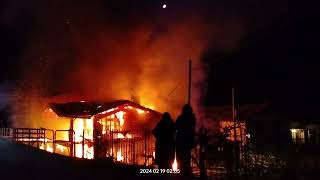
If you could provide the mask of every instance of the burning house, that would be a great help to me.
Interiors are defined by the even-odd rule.
[[[62,125],[66,129],[26,129],[18,128],[14,130],[13,135],[16,141],[20,141],[47,151],[64,155],[78,158],[95,159],[110,158],[114,160],[128,164],[138,164],[149,165],[153,163],[154,153],[154,139],[150,132],[157,122],[161,117],[161,113],[145,107],[128,100],[118,100],[109,102],[88,102],[82,101],[78,102],[58,103],[51,103],[45,111],[45,120],[53,121],[58,124]]]

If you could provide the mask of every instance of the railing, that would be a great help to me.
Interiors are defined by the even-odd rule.
[[[13,135],[13,130],[15,129],[11,128],[0,128],[0,137],[7,137],[11,138]]]
[[[56,154],[57,153],[70,156],[73,157],[75,157],[75,137],[75,131],[71,130],[58,130],[54,131],[54,141],[53,150]],[[60,146],[67,147],[67,152],[60,152],[56,151],[57,146]]]
[[[119,163],[142,165],[148,166],[154,163],[155,141],[150,131],[146,130],[124,130],[120,131],[114,130],[108,130],[102,133],[103,132],[84,130],[82,134],[77,133],[77,138],[74,130],[53,130],[41,128],[40,129],[30,128],[0,128],[0,137],[7,137],[19,143],[38,148],[54,153],[57,153],[68,156],[82,158],[110,158]]]
[[[144,165],[148,166],[153,164],[154,160],[154,147],[155,141],[152,136],[151,131],[145,130],[128,130],[124,131],[110,131],[105,133],[102,137],[102,147],[100,152],[106,156],[112,158],[116,161],[127,164],[133,164]]]
[[[50,144],[51,148],[53,146],[54,138],[54,131],[49,129],[39,128],[41,129],[31,128],[14,128],[12,134],[12,139],[17,142],[31,146],[37,147],[40,148],[45,145],[48,144]]]
[[[110,130],[103,132],[92,132],[93,139],[82,138],[75,141],[75,132],[71,130],[51,130],[42,128],[38,129],[28,128],[0,128],[0,137],[5,137],[30,146],[61,154],[72,157],[85,158],[85,147],[93,146],[94,158],[110,158],[117,162],[121,163],[137,165],[153,165],[154,159],[154,151],[155,141],[150,131],[146,130],[132,130],[120,131]],[[226,153],[225,145],[212,140],[216,138],[214,134],[208,133],[206,136],[208,143],[204,145],[199,140],[199,134],[197,137],[197,143],[196,148],[192,150],[192,165],[194,174],[200,176],[201,170],[207,177],[218,178],[225,177],[235,173],[239,175],[250,175],[259,176],[272,173],[276,166],[267,158],[257,154],[251,154],[247,148],[241,148],[241,155],[239,159],[229,159],[233,155]],[[57,150],[63,146],[65,151]],[[85,132],[84,130],[81,137],[85,137]],[[80,151],[82,154],[78,155]]]

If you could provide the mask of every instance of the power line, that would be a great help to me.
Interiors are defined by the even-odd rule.
[[[180,82],[176,85],[178,86],[174,86],[176,87],[171,91],[170,92],[168,95],[168,97],[178,88],[183,81],[184,80],[180,80]]]

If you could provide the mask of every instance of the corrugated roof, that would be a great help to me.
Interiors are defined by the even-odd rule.
[[[89,118],[97,114],[108,110],[114,108],[122,106],[131,106],[147,111],[158,114],[160,114],[159,112],[155,111],[128,100],[114,100],[116,101],[104,102],[86,102],[82,101],[78,102],[56,103],[52,103],[48,105],[58,116],[63,117],[84,118]]]

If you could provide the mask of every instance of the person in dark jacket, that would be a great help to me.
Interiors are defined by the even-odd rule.
[[[175,123],[176,131],[176,154],[178,166],[180,167],[180,172],[183,174],[187,175],[191,175],[192,173],[190,164],[191,162],[191,151],[193,147],[194,149],[195,143],[195,130],[196,118],[193,112],[192,107],[188,104],[187,104],[183,106],[181,115],[179,115]]]
[[[156,139],[155,150],[155,163],[159,166],[157,167],[163,169],[167,169],[171,168],[171,166],[174,160],[175,152],[174,140],[175,136],[175,130],[174,123],[169,113],[165,112],[163,115],[162,119],[160,120],[156,126],[152,131],[153,134]]]

